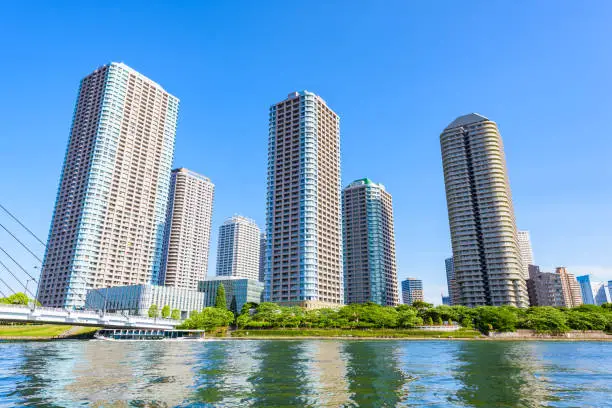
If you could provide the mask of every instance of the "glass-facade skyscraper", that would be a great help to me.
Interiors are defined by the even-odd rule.
[[[590,276],[588,275],[584,275],[582,276],[577,276],[576,279],[580,286],[583,302],[585,304],[596,304],[593,296],[593,290],[591,285]]]
[[[154,82],[122,63],[111,63],[97,69],[81,81],[46,250],[37,297],[44,306],[61,307],[84,307],[86,290],[113,286],[158,283],[160,274],[163,240],[178,112],[179,100]]]
[[[507,170],[502,140],[496,123],[478,114],[472,113],[458,118],[449,124],[440,135],[440,139],[455,275],[460,304],[472,307],[484,305],[500,306],[509,305],[520,307],[528,307],[528,296]]]
[[[393,216],[392,198],[383,185],[372,182],[367,177],[353,182],[344,189],[342,197],[343,221],[345,300],[346,304],[372,302],[382,305],[394,306],[398,304],[398,289]]]
[[[299,305],[313,308],[340,305],[344,303],[343,284],[341,206],[340,155],[340,120],[338,115],[330,109],[322,98],[308,91],[290,93],[288,98],[272,106],[269,115],[269,123],[266,228],[267,243],[266,252],[265,300],[288,305]]]

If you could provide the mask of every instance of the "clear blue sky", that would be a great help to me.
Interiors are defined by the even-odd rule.
[[[0,202],[22,217],[40,236],[47,236],[80,78],[109,61],[122,61],[154,80],[181,99],[174,163],[209,176],[216,185],[211,251],[215,254],[218,227],[224,219],[238,212],[264,225],[265,208],[268,108],[292,91],[305,89],[320,94],[341,117],[343,185],[366,176],[387,186],[394,199],[399,276],[423,278],[426,298],[439,302],[439,293],[446,288],[443,259],[451,254],[439,143],[439,132],[458,115],[477,111],[498,123],[504,139],[518,226],[531,231],[536,263],[547,269],[564,264],[577,273],[592,273],[601,279],[612,279],[612,143],[610,121],[612,110],[612,3],[606,1],[408,2],[404,1],[258,2],[109,2],[71,3],[53,6],[44,3],[12,2],[4,4],[0,17],[0,131]],[[10,246],[8,235],[0,230],[0,244]],[[215,259],[212,255],[209,274],[214,274]],[[27,265],[35,263],[20,255]]]

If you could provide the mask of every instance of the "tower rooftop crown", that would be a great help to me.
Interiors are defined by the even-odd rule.
[[[489,119],[477,113],[472,113],[458,117],[445,128],[448,129],[455,128],[471,124],[476,123],[484,121],[488,121]]]

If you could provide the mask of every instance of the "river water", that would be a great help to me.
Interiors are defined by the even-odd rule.
[[[114,342],[88,341],[24,342],[0,343],[0,406],[68,407],[77,406],[153,407],[178,406],[231,407],[391,407],[399,406],[430,407],[526,407],[541,406],[564,407],[612,407],[612,343],[598,342],[434,341],[373,341],[317,340],[264,341],[257,340],[190,342]]]

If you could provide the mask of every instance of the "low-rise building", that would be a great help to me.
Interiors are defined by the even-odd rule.
[[[152,305],[156,305],[160,311],[165,305],[169,306],[171,310],[178,309],[181,313],[181,319],[187,318],[191,311],[201,310],[205,305],[203,293],[187,289],[167,286],[160,286],[149,284],[141,284],[137,285],[121,286],[88,290],[85,303],[89,309],[111,312],[122,312],[130,315],[147,316],[149,309]]]
[[[263,283],[258,281],[259,280],[238,277],[225,276],[211,277],[199,282],[199,291],[204,293],[204,303],[206,307],[215,306],[217,290],[221,282],[224,286],[227,305],[228,309],[235,313],[239,313],[246,302],[261,303],[264,287]]]

